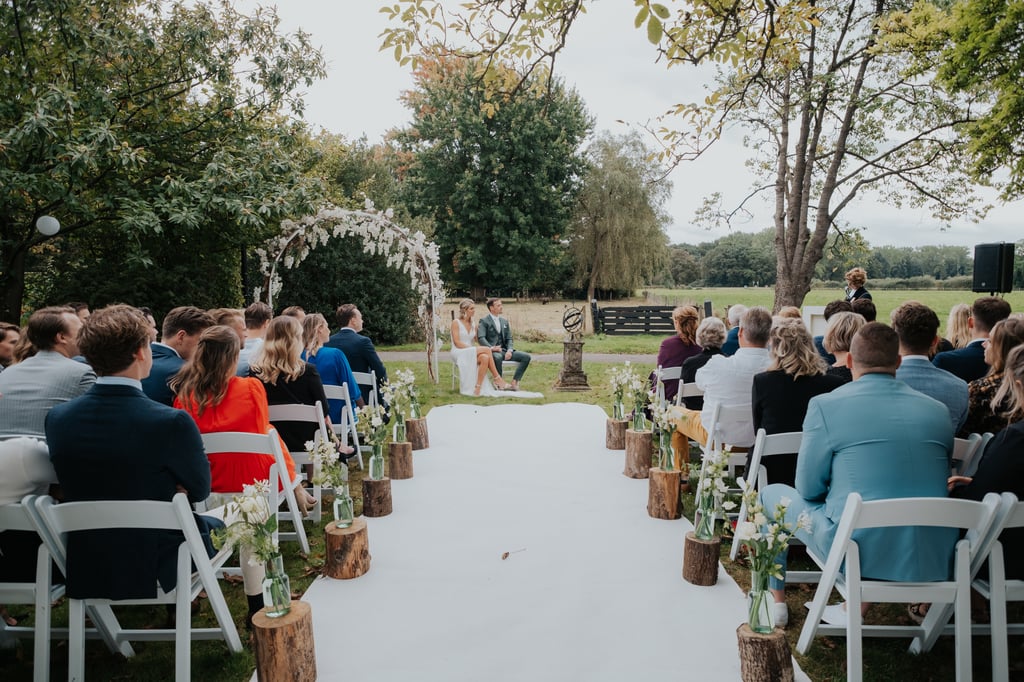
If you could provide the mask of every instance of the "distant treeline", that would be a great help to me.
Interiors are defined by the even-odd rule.
[[[847,240],[831,240],[824,257],[817,267],[816,277],[822,284],[842,281],[845,272],[851,267],[862,266],[868,273],[870,285],[876,288],[970,288],[973,271],[973,249],[964,246],[872,247],[861,239]],[[670,262],[660,279],[652,284],[659,286],[691,286],[724,287],[774,285],[776,277],[776,262],[774,246],[774,231],[770,229],[757,233],[733,233],[714,241],[700,244],[678,244],[670,246]],[[1017,289],[1024,286],[1024,239],[1017,243],[1014,285]]]

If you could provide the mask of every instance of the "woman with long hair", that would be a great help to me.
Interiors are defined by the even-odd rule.
[[[296,317],[279,315],[271,320],[263,343],[254,354],[250,366],[250,375],[260,380],[264,387],[269,405],[296,404],[314,405],[318,400],[322,406],[328,406],[319,372],[314,365],[303,360],[302,326]],[[293,451],[305,450],[305,443],[314,439],[319,429],[318,425],[308,422],[295,422],[281,421],[274,424],[289,449]],[[334,440],[330,417],[325,415],[325,424],[328,432]],[[343,455],[354,454],[354,449],[348,445],[340,450]]]
[[[661,343],[657,359],[657,366],[662,368],[677,367],[682,367],[686,360],[701,353],[702,348],[696,341],[696,332],[699,321],[699,315],[697,309],[693,306],[685,305],[676,307],[672,314],[673,323],[676,333],[672,336],[665,339]],[[670,403],[674,401],[678,388],[678,382],[672,381],[665,384],[664,389],[665,399]],[[657,377],[656,371],[649,376],[652,388],[656,387]]]
[[[488,374],[494,378],[494,386],[499,390],[505,390],[509,387],[498,372],[490,349],[477,345],[477,326],[473,319],[475,303],[469,298],[460,301],[458,316],[451,323],[451,355],[459,370],[460,378],[460,393],[466,395],[495,395],[494,390],[488,378]]]
[[[353,404],[361,407],[365,404],[345,354],[340,349],[323,346],[330,336],[330,328],[324,316],[319,313],[308,314],[302,319],[303,341],[304,348],[301,359],[314,365],[319,373],[323,385],[340,386],[347,383],[349,398]],[[340,424],[345,401],[329,399],[329,416],[332,423]]]
[[[754,430],[764,428],[767,434],[801,431],[810,399],[818,395],[830,392],[844,383],[841,377],[826,374],[826,365],[814,345],[813,338],[800,319],[775,317],[770,334],[770,350],[771,364],[767,370],[754,376],[752,394],[752,411]],[[792,486],[795,480],[796,458],[795,454],[774,456],[765,461],[769,483],[785,483]],[[748,476],[755,476],[756,472],[750,472]]]
[[[1016,318],[1010,318],[997,322],[990,332],[988,339],[984,341],[984,358],[990,369],[986,375],[968,383],[969,397],[967,418],[959,435],[966,436],[972,433],[997,433],[1007,426],[1008,420],[1006,414],[1010,398],[1010,387],[1003,382],[1004,371],[1010,351],[1024,342],[1024,320]]]
[[[961,303],[954,306],[951,310],[947,319],[945,339],[949,341],[950,347],[947,349],[941,347],[936,350],[939,352],[966,347],[971,340],[971,329],[969,323],[971,312],[969,304]]]

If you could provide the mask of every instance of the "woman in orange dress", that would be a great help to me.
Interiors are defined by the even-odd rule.
[[[271,427],[267,399],[264,387],[258,379],[235,376],[239,351],[238,335],[229,327],[218,325],[207,329],[202,334],[192,357],[170,383],[176,394],[174,406],[186,410],[196,422],[201,433],[230,432],[267,433]],[[212,492],[236,493],[257,480],[267,480],[274,461],[273,455],[252,454],[245,456],[216,456],[210,459]],[[296,476],[294,463],[285,444],[279,437],[289,480],[293,482],[297,503],[308,510],[316,500],[304,490]]]

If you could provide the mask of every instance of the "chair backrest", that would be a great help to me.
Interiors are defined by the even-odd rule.
[[[322,439],[330,440],[330,435],[327,430],[323,407],[319,400],[312,405],[304,404],[278,404],[269,406],[269,419],[271,423],[280,422],[294,422],[311,423],[317,425],[317,436]],[[299,452],[292,451],[293,458],[297,455],[305,459],[306,454],[304,450]]]
[[[715,449],[720,449],[729,444],[722,439],[722,424],[733,423],[744,420],[752,421],[752,409],[750,404],[726,405],[719,403],[714,406],[711,419],[705,426],[707,433],[707,440],[705,444],[705,450],[709,452]]]
[[[22,531],[30,531],[35,532],[36,528],[26,508],[20,503],[0,505],[0,532],[9,530]]]
[[[979,441],[974,449],[965,455],[961,462],[957,473],[964,476],[973,477],[977,470],[985,450],[988,444],[995,435],[987,431],[986,433],[982,434]]]
[[[958,474],[963,468],[963,463],[965,460],[970,461],[981,444],[982,440],[981,434],[973,433],[966,438],[955,438],[952,456],[952,468],[954,474]]]
[[[376,406],[379,401],[377,390],[377,380],[375,371],[371,370],[370,372],[351,372],[356,383],[360,386],[369,386],[369,394],[365,400],[366,404],[371,406]]]
[[[670,367],[663,367],[659,365],[655,371],[656,381],[656,398],[664,408],[666,402],[664,386],[670,382],[674,381],[681,386],[681,374],[682,366]]]
[[[681,379],[680,380],[679,390],[676,395],[675,402],[678,405],[682,404],[682,400],[685,398],[694,397],[700,397],[704,395],[704,391],[698,387],[696,383],[683,383]]]
[[[745,477],[752,482],[756,478],[758,490],[767,484],[766,472],[762,464],[762,459],[769,456],[788,454],[794,454],[798,452],[802,441],[802,431],[794,432],[787,432],[768,435],[763,428],[757,430],[751,458],[751,470],[744,473]]]

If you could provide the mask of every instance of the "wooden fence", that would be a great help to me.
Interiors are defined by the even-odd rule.
[[[596,332],[611,335],[662,334],[670,334],[675,332],[672,317],[673,306],[598,307],[596,303],[592,303],[592,311]]]

